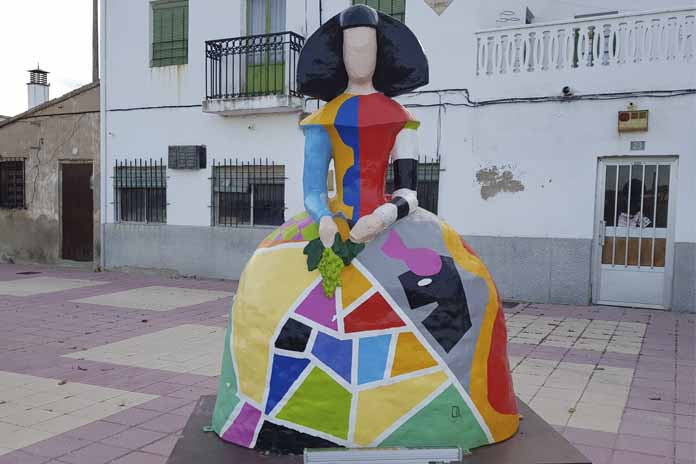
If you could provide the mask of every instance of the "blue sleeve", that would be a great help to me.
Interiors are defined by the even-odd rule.
[[[303,177],[304,203],[306,210],[314,221],[318,223],[323,216],[332,216],[328,206],[327,177],[332,152],[331,143],[328,134],[324,127],[319,125],[304,126],[305,142]]]

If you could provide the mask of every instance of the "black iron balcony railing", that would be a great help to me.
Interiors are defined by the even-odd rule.
[[[275,33],[206,41],[206,99],[220,99],[277,95],[301,96],[298,89],[296,78],[297,63],[300,51],[304,43],[304,38],[293,32],[281,32]]]

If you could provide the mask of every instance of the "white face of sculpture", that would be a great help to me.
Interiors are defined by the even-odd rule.
[[[344,63],[349,79],[349,87],[357,85],[360,86],[372,85],[372,79],[375,71],[377,55],[377,45],[376,30],[371,27],[353,27],[343,31],[343,57]]]

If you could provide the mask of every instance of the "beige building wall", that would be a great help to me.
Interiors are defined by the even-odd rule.
[[[0,209],[0,261],[54,263],[61,260],[62,226],[62,187],[61,182],[63,166],[68,163],[91,163],[93,175],[92,183],[93,191],[94,263],[99,263],[100,249],[100,174],[99,151],[100,147],[99,130],[100,119],[99,83],[93,83],[50,101],[4,122],[0,121],[0,158],[25,158],[25,209]]]

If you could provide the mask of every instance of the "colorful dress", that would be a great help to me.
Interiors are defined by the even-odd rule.
[[[378,235],[342,272],[342,284],[331,299],[325,295],[318,271],[307,271],[306,244],[318,236],[318,225],[306,211],[288,221],[263,240],[244,270],[229,320],[218,398],[213,417],[213,428],[223,439],[249,448],[298,453],[309,447],[457,446],[467,449],[504,440],[516,433],[519,421],[507,357],[504,315],[497,290],[485,265],[452,228],[436,216],[420,208]],[[332,156],[336,173],[336,195],[327,202],[344,239],[357,219],[387,201],[385,179],[390,153],[400,131],[418,129],[418,124],[404,108],[381,93],[362,96],[340,95],[301,123],[306,137],[305,186],[322,182]],[[305,203],[310,211],[327,203],[326,199],[306,195]],[[310,180],[310,167],[322,174]]]

